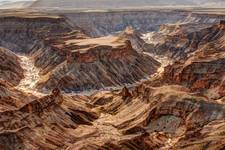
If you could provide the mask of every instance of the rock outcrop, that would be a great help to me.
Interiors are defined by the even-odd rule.
[[[164,77],[167,82],[180,84],[184,85],[189,88],[193,91],[197,91],[202,92],[209,96],[213,98],[213,97],[217,99],[224,95],[223,87],[224,77],[224,71],[225,65],[224,60],[225,58],[224,47],[223,43],[225,38],[224,30],[224,26],[221,22],[220,24],[215,26],[209,29],[213,29],[216,27],[218,33],[216,37],[214,36],[212,40],[208,41],[209,40],[204,40],[201,45],[195,51],[186,61],[179,61],[172,65],[167,67],[165,72]],[[204,39],[208,39],[206,35]],[[212,30],[212,34],[214,30]]]
[[[0,47],[0,76],[1,74],[0,79],[3,80],[4,80],[10,83],[15,86],[19,84],[19,83],[24,77],[23,72],[25,71],[21,68],[20,63],[20,59],[14,53],[9,50],[2,47]]]
[[[124,38],[125,38],[129,39],[133,48],[134,49],[140,52],[143,52],[145,49],[145,45],[146,45],[145,41],[141,38],[142,36],[142,34],[135,30],[133,27],[129,26],[124,30],[124,31],[119,34],[119,37],[123,39]]]
[[[93,136],[89,135],[87,139],[78,142],[72,145],[69,149],[80,149],[84,148],[91,149],[125,149],[123,148],[132,149],[158,149],[163,148],[167,149],[175,147],[180,146],[179,142],[183,143],[190,140],[181,138],[191,135],[194,130],[203,129],[203,133],[209,122],[213,122],[218,120],[222,120],[225,116],[225,109],[223,105],[206,99],[206,98],[191,94],[189,90],[180,86],[165,86],[156,88],[150,87],[147,85],[141,85],[136,89],[129,91],[128,89],[124,88],[121,93],[130,93],[139,89],[140,95],[136,96],[129,94],[130,100],[128,101],[123,101],[122,99],[124,95],[119,92],[105,93],[100,93],[92,95],[90,98],[94,98],[96,109],[105,114],[96,121],[98,128],[97,132]],[[149,94],[148,101],[144,100],[147,93]],[[200,137],[200,134],[196,134],[195,138]],[[89,130],[87,126],[85,130]],[[94,138],[98,135],[98,139]],[[106,103],[100,103],[100,101],[104,102]],[[104,128],[105,130],[100,130]]]
[[[1,45],[17,53],[23,53],[31,55],[31,59],[34,59],[35,66],[41,70],[40,73],[41,79],[37,88],[43,91],[47,90],[51,90],[57,87],[67,92],[76,91],[93,90],[115,86],[122,86],[125,84],[133,84],[141,80],[149,77],[150,75],[155,73],[160,64],[155,60],[149,56],[142,53],[139,49],[141,45],[139,43],[135,43],[137,39],[144,42],[135,34],[129,32],[135,32],[130,30],[116,36],[110,36],[98,38],[91,38],[84,34],[80,28],[72,27],[68,21],[65,18],[53,15],[51,17],[44,14],[33,14],[24,16],[20,13],[17,17],[9,14],[0,18],[2,20],[1,25],[0,37]],[[16,21],[17,25],[13,25]]]
[[[199,24],[185,24],[178,26],[180,25],[172,25],[172,27],[162,27],[161,32],[165,32],[164,34],[160,33],[160,32],[153,37],[155,40],[156,38],[158,42],[153,49],[153,52],[159,55],[166,55],[176,60],[183,59],[185,59],[190,56],[190,54],[194,52],[205,45],[205,44],[216,41],[220,39],[221,39],[224,34],[224,27],[222,24],[218,23],[209,27]],[[149,50],[152,51],[152,49]]]
[[[60,148],[60,149],[68,147],[66,143],[73,143],[77,138],[78,134],[70,132],[80,125],[91,125],[93,121],[97,119],[98,117],[97,113],[91,111],[90,105],[86,105],[84,100],[78,97],[73,99],[70,97],[66,97],[60,94],[60,92],[58,89],[54,89],[51,95],[43,96],[45,97],[39,98],[35,97],[16,90],[9,86],[1,84],[0,88],[1,98],[0,109],[1,107],[0,116],[1,114],[0,130],[0,142],[1,148],[6,149],[53,149]]]
[[[66,48],[68,52],[65,52],[65,60],[61,64],[56,67],[52,71],[47,73],[43,76],[38,84],[38,89],[51,89],[58,86],[63,90],[68,92],[71,91],[77,91],[92,90],[116,86],[122,86],[125,84],[132,84],[136,82],[149,77],[150,75],[155,73],[160,64],[155,60],[149,56],[138,52],[132,47],[131,43],[128,38],[123,37],[111,36],[106,36],[108,37],[94,38],[75,39],[61,38],[64,44],[54,42],[58,50]],[[52,62],[52,59],[46,61]],[[44,51],[41,55],[43,55]],[[42,57],[46,57],[45,55]],[[41,66],[44,67],[45,65]]]

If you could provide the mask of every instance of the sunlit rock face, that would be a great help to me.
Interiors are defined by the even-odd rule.
[[[123,39],[123,38],[127,38],[129,41],[130,39],[130,41],[132,48],[139,52],[143,52],[145,47],[146,43],[142,38],[142,34],[136,30],[131,26],[127,26],[129,27],[126,27],[126,29],[120,33],[119,34],[118,36]]]

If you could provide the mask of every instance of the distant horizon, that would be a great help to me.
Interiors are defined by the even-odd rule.
[[[192,0],[160,0],[156,1],[152,0],[141,0],[137,1],[133,0],[0,0],[0,8],[4,8],[8,9],[13,8],[26,8],[30,6],[32,6],[36,8],[40,8],[61,9],[110,9],[114,9],[135,8],[139,8],[139,9],[143,8],[166,7],[187,7],[218,8],[225,8],[225,1],[221,0],[200,0],[196,1]]]

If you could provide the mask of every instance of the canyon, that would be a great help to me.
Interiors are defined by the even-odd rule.
[[[200,8],[178,9],[167,9],[100,11],[78,11],[66,10],[62,11],[50,10],[1,10],[0,19],[0,149],[5,150],[128,150],[178,150],[183,149],[216,150],[225,148],[225,38],[225,12],[220,9],[204,9]]]

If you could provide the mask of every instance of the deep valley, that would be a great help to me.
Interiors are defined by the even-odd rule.
[[[62,11],[32,10],[0,10],[0,139],[0,150],[159,150],[206,150],[212,150],[225,149],[225,12],[220,9],[202,9],[198,8],[178,9],[171,9],[126,10],[108,11],[78,11],[66,10]]]

